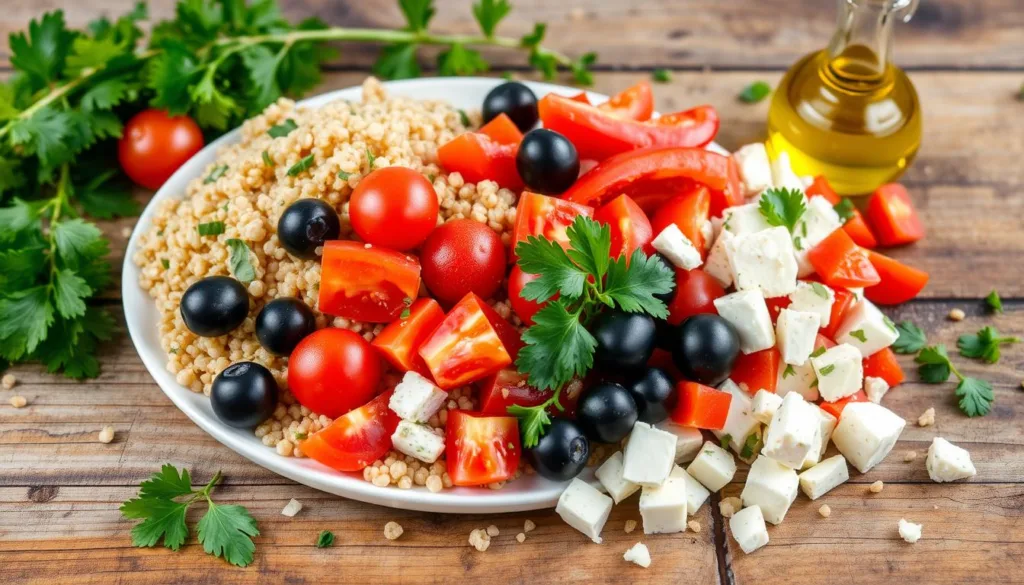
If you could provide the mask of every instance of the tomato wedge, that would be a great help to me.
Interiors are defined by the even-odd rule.
[[[547,239],[558,243],[567,249],[570,245],[566,231],[578,215],[593,217],[594,209],[589,206],[575,203],[554,197],[524,191],[521,196],[517,205],[516,218],[512,235],[513,259],[515,258],[514,249],[519,242],[525,241],[530,236],[542,236]]]
[[[523,135],[506,114],[501,114],[484,126],[477,132],[466,132],[456,137],[438,148],[437,154],[441,165],[447,172],[459,172],[466,182],[475,183],[485,180],[493,180],[501,186],[516,191],[520,190],[523,184],[516,168],[516,155]]]
[[[396,368],[404,372],[414,371],[428,378],[431,376],[429,369],[418,352],[420,347],[443,320],[445,316],[441,307],[433,298],[419,298],[409,308],[409,317],[400,318],[386,326],[373,341],[372,345]]]
[[[459,303],[455,305],[420,348],[419,353],[425,362],[438,386],[447,390],[481,379],[511,364],[517,356],[523,344],[518,331],[498,315],[494,310],[475,294],[469,293]]]
[[[600,110],[610,113],[618,117],[640,121],[647,121],[653,113],[654,103],[650,83],[646,81],[641,82],[620,92],[598,106]],[[583,103],[590,103],[588,99]],[[578,99],[574,101],[584,101]],[[586,93],[580,95],[586,96]]]
[[[725,295],[725,291],[718,281],[699,268],[689,271],[676,267],[676,291],[672,299],[668,304],[669,315],[667,321],[673,325],[678,325],[691,316],[698,314],[712,313],[717,314],[713,301]]]
[[[857,245],[868,249],[877,247],[878,243],[877,239],[868,226],[859,210],[854,209],[853,214],[843,225],[843,229]]]
[[[478,132],[485,135],[499,144],[506,145],[514,145],[518,147],[523,138],[523,134],[507,114],[502,113],[480,128]]]
[[[711,194],[711,215],[715,215],[716,207],[723,208],[744,202],[738,168],[732,158],[698,148],[685,148],[667,147],[624,153],[607,159],[582,176],[561,198],[584,205],[599,206],[622,194],[630,195],[642,210],[650,216],[664,203],[678,194],[691,191],[697,184],[706,186]]]
[[[787,295],[782,297],[774,297],[765,299],[766,303],[772,323],[776,324],[782,309],[790,307],[791,302]]]
[[[480,410],[483,414],[507,415],[509,406],[515,405],[524,406],[535,406],[543,403],[551,396],[550,392],[539,390],[529,384],[525,376],[512,367],[503,369],[485,378],[478,383],[479,392]],[[582,391],[582,382],[573,380],[563,388],[558,401],[563,411],[553,405],[548,408],[548,412],[553,415],[571,415],[576,403]]]
[[[409,299],[414,299],[418,296],[420,287],[420,264],[415,257],[399,252],[354,241],[331,240],[323,248],[318,306],[320,311],[327,314],[370,323],[387,323],[396,318],[407,305]]]
[[[924,271],[908,266],[892,258],[872,251],[867,251],[871,263],[880,276],[881,282],[876,285],[865,288],[864,293],[866,297],[873,302],[880,304],[891,305],[903,303],[916,297],[926,285],[929,279],[929,274]]]
[[[477,486],[511,479],[517,471],[521,454],[518,420],[510,416],[489,416],[457,410],[448,412],[446,426],[446,450],[447,470],[453,484],[459,486]]]
[[[869,260],[866,251],[857,246],[844,230],[836,230],[808,252],[808,260],[824,283],[834,288],[838,287],[851,288],[873,286],[881,281],[880,276]]]
[[[739,353],[729,377],[734,382],[748,394],[753,395],[762,389],[772,393],[776,393],[776,389],[780,359],[780,351],[776,348],[771,348],[749,354]]]
[[[681,425],[710,430],[720,430],[724,427],[730,408],[732,397],[730,393],[722,391],[694,382],[685,381],[677,384],[678,399],[677,403],[671,414],[671,419]]]
[[[627,261],[635,250],[648,248],[654,237],[651,224],[646,215],[628,195],[621,195],[597,210],[593,217],[597,222],[608,225],[611,233],[611,241],[610,254],[612,258],[617,258],[622,255],[626,255]]]
[[[336,419],[327,427],[299,443],[300,450],[306,456],[338,471],[359,471],[385,455],[392,447],[391,437],[401,419],[388,406],[392,392],[388,390],[361,407],[351,411]]]
[[[840,203],[841,198],[831,187],[827,179],[822,174],[815,177],[811,185],[806,188],[805,192],[808,198],[819,196],[823,197],[833,205]]]
[[[924,236],[924,227],[916,211],[906,190],[902,185],[893,183],[880,186],[868,200],[867,211],[868,219],[879,242],[885,246],[893,246],[906,244],[918,241]]]
[[[821,334],[830,339],[834,339],[839,328],[845,319],[847,315],[857,302],[855,295],[851,292],[843,289],[834,289],[835,298],[831,310],[829,322],[828,326],[820,329]]]
[[[645,148],[671,146],[682,147],[703,147],[712,141],[719,128],[719,118],[716,110],[710,106],[700,106],[684,111],[666,115],[654,120],[638,121],[556,94],[547,94],[538,104],[540,118],[544,126],[566,136],[577,148],[581,159],[602,160],[621,153]]]
[[[660,207],[654,215],[651,224],[654,238],[661,233],[669,224],[675,224],[701,254],[702,258],[706,258],[707,253],[702,228],[709,218],[711,197],[708,189],[703,186],[696,186],[690,192],[678,195],[669,200]],[[648,252],[652,253],[654,248],[648,247]]]
[[[835,417],[837,420],[841,418],[841,415],[846,405],[852,402],[867,402],[868,398],[862,389],[854,394],[834,402],[820,401],[819,406],[821,409]]]
[[[881,378],[885,380],[892,389],[902,383],[905,379],[905,375],[902,368],[898,362],[895,353],[889,348],[885,348],[862,360],[865,377],[871,376]]]

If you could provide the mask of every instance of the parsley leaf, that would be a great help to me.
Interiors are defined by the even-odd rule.
[[[546,301],[559,293],[563,298],[576,299],[582,296],[588,275],[584,270],[570,260],[562,246],[556,242],[538,236],[528,236],[526,242],[520,242],[516,247],[515,252],[518,257],[518,265],[527,274],[539,276],[525,285],[520,294],[524,299],[541,302]]]
[[[667,83],[671,81],[671,74],[669,70],[663,68],[659,68],[652,71],[652,79],[656,82],[663,83]]]
[[[520,40],[520,46],[528,48],[535,48],[542,42],[546,33],[546,24],[537,22],[531,32],[523,36]]]
[[[230,251],[229,264],[232,273],[236,279],[243,283],[251,283],[255,278],[255,270],[250,261],[250,255],[251,251],[247,244],[240,239],[235,238],[231,238],[226,241]]]
[[[820,283],[812,281],[810,284],[814,293],[818,296],[823,299],[828,300],[830,296],[829,291],[825,286]]]
[[[798,222],[806,210],[805,195],[797,189],[777,188],[769,188],[761,195],[759,203],[759,212],[771,226],[783,226],[792,234]]]
[[[553,390],[567,383],[572,377],[584,375],[593,365],[593,357],[597,344],[596,340],[580,321],[580,312],[567,309],[566,300],[560,299],[549,303],[533,316],[534,324],[523,333],[522,338],[526,344],[520,351],[516,363],[521,371],[527,373],[531,384],[542,390]]]
[[[782,377],[784,379],[796,374],[795,369],[792,365],[787,365],[783,372]]]
[[[719,442],[720,440],[720,445],[722,449],[728,449],[729,445],[732,440],[731,434],[726,433],[720,437]]]
[[[821,375],[826,376],[832,373],[835,369],[835,365],[834,364],[830,364],[821,368],[819,371]]]
[[[892,346],[893,352],[901,354],[914,354],[924,348],[927,343],[924,331],[913,323],[909,321],[903,321],[895,326],[899,336]]]
[[[991,385],[986,381],[970,377],[964,377],[957,386],[955,393],[959,399],[958,404],[959,408],[969,417],[984,416],[991,410],[991,405],[994,400],[994,396]]]
[[[319,535],[316,542],[315,546],[318,548],[327,548],[332,546],[335,540],[335,536],[332,531],[327,530],[323,530]]]
[[[746,438],[740,453],[740,459],[750,459],[753,455],[758,443],[760,439],[756,433],[750,433]]]
[[[213,168],[209,174],[203,179],[203,184],[210,184],[215,182],[225,174],[228,170],[228,165],[222,164]]]
[[[593,85],[593,77],[589,67],[597,60],[597,54],[593,52],[589,52],[584,54],[577,59],[572,61],[569,66],[571,74],[575,83],[586,86]]]
[[[604,291],[604,295],[622,310],[628,312],[643,312],[659,319],[667,318],[668,312],[665,303],[653,296],[659,294],[665,294],[671,290],[674,277],[674,273],[655,256],[648,257],[640,250],[636,250],[630,259],[621,256],[613,261],[609,269]]]
[[[865,332],[862,328],[858,330],[853,330],[849,332],[849,335],[859,340],[860,342],[865,343],[867,342],[867,337]]]
[[[944,345],[940,345],[926,347],[920,351],[915,360],[919,365],[919,374],[923,382],[934,384],[942,383],[947,381],[952,371],[952,365]]]
[[[275,125],[268,129],[267,134],[273,138],[285,137],[298,127],[293,118],[288,118],[283,122]]]
[[[507,0],[482,0],[472,5],[472,10],[474,17],[486,37],[493,37],[496,28],[500,21],[510,12],[512,7]]]
[[[839,216],[844,224],[855,216],[856,208],[850,199],[846,198],[842,198],[839,202],[834,205],[833,208]]]
[[[489,65],[476,50],[466,48],[464,44],[456,43],[448,50],[438,54],[438,74],[445,76],[467,76],[488,71]]]
[[[1003,313],[1003,305],[1000,297],[997,291],[994,288],[985,299],[985,301],[989,308],[995,313]]]
[[[293,177],[297,176],[311,168],[314,162],[314,154],[309,154],[298,161],[287,170],[287,175]]]
[[[399,6],[401,11],[405,17],[409,30],[416,32],[425,30],[436,11],[433,5],[433,0],[399,0]]]
[[[998,362],[1000,358],[1000,345],[1017,343],[1021,340],[1016,337],[1001,337],[996,329],[990,326],[986,326],[973,335],[963,335],[958,338],[957,346],[961,355],[970,358],[978,358],[988,363],[993,364]]]
[[[745,103],[751,104],[759,102],[766,98],[772,91],[771,85],[763,81],[755,81],[743,89],[738,96],[739,100]]]
[[[547,404],[542,407],[526,407],[518,405],[512,405],[507,408],[507,413],[518,418],[522,439],[523,447],[529,449],[536,446],[546,427],[551,424],[550,416],[547,411]]]
[[[233,565],[243,567],[252,563],[255,546],[252,538],[259,535],[257,524],[245,507],[237,505],[217,505],[207,496],[208,509],[198,524],[197,529],[199,542],[203,545],[204,551],[209,554],[223,558]]]
[[[198,234],[201,236],[215,236],[225,233],[225,224],[221,221],[211,221],[213,222],[200,223],[197,227]]]
[[[421,76],[421,69],[417,59],[417,50],[419,45],[413,43],[392,44],[383,48],[380,56],[373,66],[373,72],[382,78],[392,80],[415,78]]]

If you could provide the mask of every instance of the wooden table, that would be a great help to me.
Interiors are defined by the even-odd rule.
[[[886,583],[1024,583],[1024,418],[1024,345],[1005,350],[1000,364],[988,367],[956,357],[964,372],[993,381],[997,402],[988,417],[970,420],[956,409],[952,385],[905,384],[885,399],[887,405],[910,422],[892,456],[868,474],[858,475],[823,499],[833,510],[827,521],[818,516],[819,503],[800,497],[781,526],[770,528],[771,545],[749,557],[738,550],[718,511],[719,494],[697,514],[701,532],[652,537],[623,533],[625,520],[639,518],[635,499],[616,508],[597,547],[547,511],[500,516],[458,516],[405,512],[350,501],[295,484],[246,461],[209,437],[173,406],[149,376],[123,333],[103,351],[101,377],[80,384],[46,374],[34,366],[16,367],[17,389],[0,391],[0,579],[4,583],[200,583],[439,582],[586,583]],[[896,54],[918,87],[925,114],[925,136],[919,159],[904,178],[930,231],[926,240],[893,255],[930,272],[933,279],[919,300],[889,312],[895,320],[910,318],[926,329],[930,340],[954,347],[957,336],[989,324],[1018,335],[1024,333],[1022,263],[1024,248],[1024,104],[1014,98],[1024,79],[1024,14],[1017,0],[924,0],[913,23],[898,27]],[[745,85],[760,78],[775,84],[788,63],[827,42],[835,10],[826,0],[653,0],[645,2],[521,0],[503,27],[506,34],[523,34],[536,21],[549,22],[549,41],[573,55],[596,48],[600,55],[595,91],[614,92],[662,67],[673,70],[671,83],[655,87],[661,112],[705,102],[718,106],[724,123],[718,140],[729,149],[763,137],[767,103],[743,106],[734,98]],[[133,548],[118,508],[163,461],[190,467],[199,482],[221,469],[227,477],[219,498],[247,505],[261,525],[255,564],[242,570],[203,554],[193,537],[181,552]],[[295,19],[315,14],[334,24],[395,27],[401,21],[392,3],[287,0],[285,13]],[[64,5],[69,22],[79,27],[99,12],[121,13],[133,0],[15,0],[0,11],[0,33],[21,29],[43,10]],[[979,474],[971,482],[940,485],[927,480],[924,452],[935,435],[970,449]],[[359,84],[373,60],[370,47],[345,47],[344,58],[328,69],[323,90]],[[466,1],[442,0],[434,23],[439,30],[469,32],[473,27]],[[646,572],[622,561],[622,552],[638,540],[649,544],[654,563]],[[104,224],[119,267],[132,220]],[[470,531],[493,523],[502,531],[481,554],[466,544]],[[924,538],[914,546],[900,541],[895,527],[902,516],[924,524]],[[981,299],[997,287],[1008,309],[1004,316],[987,315]],[[394,543],[383,538],[383,525],[392,519],[402,524],[406,534]],[[317,550],[312,544],[323,528],[338,535],[334,548]],[[302,501],[306,508],[292,520],[278,513],[291,497]],[[492,54],[497,64],[523,70],[521,55]],[[928,407],[936,408],[936,425],[922,428],[912,423]],[[513,539],[528,518],[538,525],[522,545]],[[117,430],[113,444],[97,443],[97,432],[108,424]],[[150,2],[154,17],[171,14],[172,0]],[[28,397],[30,407],[14,411],[6,402],[15,393]],[[963,308],[968,318],[957,324],[945,318],[950,308]],[[118,313],[117,286],[103,300]],[[739,495],[744,473],[722,495]],[[883,479],[885,491],[871,495],[867,485]],[[914,463],[902,462],[906,450],[919,452]],[[914,378],[910,358],[901,361]]]

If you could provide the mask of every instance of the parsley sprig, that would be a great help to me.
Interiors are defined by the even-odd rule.
[[[925,347],[927,343],[926,336],[923,330],[911,321],[901,321],[896,327],[898,337],[892,348],[894,352],[901,354],[915,354]]]
[[[957,378],[958,382],[955,393],[959,399],[958,406],[968,417],[983,416],[990,411],[994,396],[991,384],[984,380],[966,376],[959,372],[950,359],[944,345],[940,344],[923,348],[915,359],[919,366],[919,374],[922,381],[932,384],[940,384],[946,382],[951,374]]]
[[[794,233],[797,224],[806,210],[805,195],[797,189],[777,188],[769,188],[760,196],[759,207],[760,213],[771,226],[785,226],[790,233]]]
[[[180,471],[171,464],[165,464],[159,471],[141,484],[138,497],[125,502],[120,509],[123,517],[143,520],[131,530],[132,544],[141,547],[154,547],[161,538],[166,547],[177,552],[190,534],[185,515],[192,504],[206,500],[207,510],[197,525],[199,542],[208,554],[223,558],[233,565],[244,567],[252,563],[255,547],[252,538],[259,535],[257,524],[244,506],[216,504],[210,496],[222,477],[219,471],[202,489],[192,489],[190,473],[185,468]]]
[[[991,364],[997,363],[1000,358],[1000,346],[1019,342],[1020,338],[1014,336],[1002,337],[994,327],[986,326],[973,335],[968,334],[960,336],[957,342],[957,346],[960,354],[965,357],[980,359]]]

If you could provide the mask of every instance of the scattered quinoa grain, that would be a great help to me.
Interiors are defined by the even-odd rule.
[[[395,541],[404,533],[404,529],[399,523],[392,521],[388,521],[384,527],[384,535],[387,540]]]
[[[487,534],[491,537],[498,536],[500,533],[498,527],[492,524],[493,525],[489,525],[486,529]]]
[[[819,515],[823,518],[829,518],[831,514],[831,508],[827,504],[823,504],[818,510]]]
[[[964,311],[958,308],[955,308],[950,310],[948,317],[951,320],[957,322],[964,320],[966,316]]]
[[[904,462],[911,462],[917,459],[917,455],[918,456],[916,451],[909,451],[905,453],[904,458]]]
[[[919,427],[925,427],[933,425],[935,422],[935,410],[933,407],[929,407],[925,412],[920,415],[917,422]]]
[[[530,519],[526,519],[524,523],[524,532],[528,533],[532,531],[536,528],[536,524],[531,520]]]
[[[691,520],[687,522],[687,526],[692,532],[696,533],[700,533],[701,529],[701,524],[695,520]]]
[[[719,504],[719,511],[724,518],[730,518],[743,507],[741,499],[736,497],[726,497]]]
[[[628,519],[625,523],[624,528],[624,533],[632,533],[636,529],[637,525],[637,521],[632,519]]]
[[[17,395],[11,397],[9,403],[15,408],[24,408],[27,404],[27,399],[23,396]]]
[[[870,484],[869,489],[871,493],[878,493],[882,492],[884,488],[884,484],[882,480],[878,480]]]
[[[489,547],[491,539],[486,530],[482,529],[475,529],[470,533],[468,541],[470,545],[474,547],[477,551],[482,552],[486,551]]]
[[[110,426],[105,426],[98,434],[98,439],[100,443],[108,444],[112,442],[115,435],[115,431],[114,427]]]
[[[515,538],[516,538],[517,542],[522,543],[526,540],[526,535],[523,533],[518,533]]]
[[[0,380],[0,385],[5,389],[12,389],[16,385],[17,381],[16,377],[12,374],[9,373],[4,375]]]

